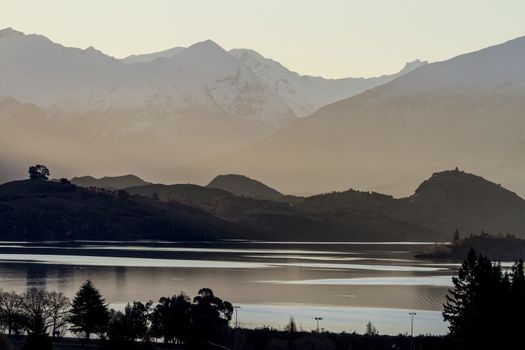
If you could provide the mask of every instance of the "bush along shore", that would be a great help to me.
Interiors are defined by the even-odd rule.
[[[183,293],[161,298],[157,303],[136,301],[129,303],[120,311],[109,309],[103,297],[91,281],[86,281],[72,300],[59,292],[32,288],[23,293],[0,291],[0,328],[4,334],[0,337],[0,349],[24,350],[121,349],[243,349],[249,350],[286,349],[370,350],[387,349],[407,350],[420,349],[484,350],[495,349],[518,350],[525,344],[525,334],[521,331],[525,325],[525,276],[522,260],[518,261],[509,269],[504,269],[497,263],[471,249],[453,280],[454,287],[450,289],[444,305],[443,318],[449,325],[449,334],[444,336],[420,335],[413,338],[407,335],[389,336],[380,334],[374,325],[367,323],[364,334],[350,333],[332,333],[318,330],[309,332],[298,329],[292,317],[283,331],[271,328],[245,329],[230,326],[234,308],[232,304],[216,296],[210,288],[201,288],[193,299]]]

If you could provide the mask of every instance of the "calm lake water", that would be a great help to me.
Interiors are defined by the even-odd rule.
[[[168,296],[183,291],[193,297],[201,287],[209,287],[220,297],[240,306],[238,317],[240,325],[247,327],[271,326],[282,329],[292,315],[298,325],[307,331],[316,327],[314,317],[323,317],[321,327],[331,331],[363,332],[367,322],[372,321],[382,334],[407,333],[410,328],[409,312],[417,312],[414,324],[415,333],[444,334],[448,329],[441,316],[442,304],[458,265],[413,259],[414,253],[427,249],[429,244],[414,242],[356,242],[352,243],[276,242],[207,242],[193,243],[141,242],[91,242],[52,242],[40,243],[0,242],[0,287],[5,290],[22,291],[31,287],[59,290],[71,297],[86,279],[91,279],[102,292],[108,303],[117,308],[129,301],[156,301],[162,296]]]

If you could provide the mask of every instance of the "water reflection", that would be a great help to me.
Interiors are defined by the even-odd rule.
[[[312,314],[325,312],[325,328],[334,330],[359,331],[369,319],[384,332],[400,333],[403,327],[394,327],[403,319],[405,310],[426,310],[429,321],[423,331],[439,334],[445,329],[440,314],[444,297],[450,284],[450,278],[457,266],[413,259],[415,252],[426,247],[418,244],[328,244],[316,245],[308,243],[290,244],[244,242],[196,243],[142,242],[77,242],[73,245],[64,242],[40,243],[3,243],[0,247],[0,282],[3,289],[22,291],[33,286],[62,291],[71,297],[86,279],[91,279],[100,289],[109,304],[120,305],[133,300],[154,300],[183,291],[193,296],[202,287],[212,288],[216,294],[234,303],[243,305],[242,313],[244,325],[269,325],[281,328],[292,315],[307,328]]]

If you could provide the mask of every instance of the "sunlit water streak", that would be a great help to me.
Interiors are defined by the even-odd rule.
[[[223,261],[215,260],[195,260],[173,259],[150,259],[144,258],[85,256],[77,255],[57,255],[35,254],[0,254],[0,261],[17,261],[53,264],[75,265],[82,266],[102,266],[125,267],[146,267],[189,268],[227,269],[237,268],[238,269],[266,268],[271,267],[264,264],[253,262]]]
[[[278,280],[258,281],[256,282],[263,283],[299,285],[332,285],[349,286],[353,285],[360,286],[441,286],[445,287],[452,286],[452,276],[426,276],[422,277],[375,277],[353,278],[314,279],[308,280]]]

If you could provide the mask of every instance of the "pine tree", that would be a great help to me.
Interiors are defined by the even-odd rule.
[[[92,333],[103,334],[107,326],[109,319],[109,312],[106,304],[99,291],[94,286],[90,280],[87,280],[81,287],[77,293],[73,301],[69,321],[73,326],[71,330],[77,333],[84,333],[88,340]]]
[[[519,301],[524,299],[523,291],[519,291],[525,283],[523,276],[523,266],[519,263],[515,264],[510,275],[503,272],[500,263],[493,263],[487,258],[476,254],[472,248],[458,272],[458,276],[453,278],[454,287],[447,296],[443,314],[444,319],[450,323],[449,327],[452,337],[458,341],[461,349],[470,350],[499,349],[522,349],[515,345],[522,344],[523,310],[519,310]]]

